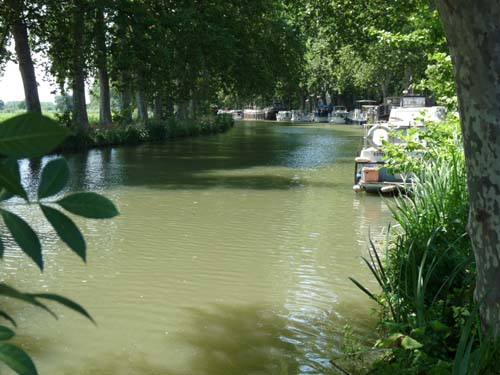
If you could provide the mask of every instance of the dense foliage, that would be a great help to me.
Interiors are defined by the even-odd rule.
[[[454,88],[444,34],[432,1],[424,0],[400,1],[358,0],[306,1],[284,0],[240,2],[209,1],[96,0],[6,0],[0,12],[0,64],[13,57],[5,47],[13,40],[26,48],[18,53],[18,59],[24,58],[26,66],[34,63],[27,57],[34,51],[43,57],[40,63],[57,81],[63,98],[69,98],[70,102],[58,107],[72,113],[72,123],[84,129],[89,123],[85,99],[85,83],[93,79],[91,107],[99,111],[101,124],[111,123],[113,110],[129,123],[134,112],[142,122],[152,115],[159,121],[170,117],[193,118],[208,113],[213,105],[235,107],[276,103],[288,107],[311,109],[321,100],[350,106],[353,99],[365,97],[382,100],[389,96],[400,96],[403,89],[418,86],[429,93],[439,103],[453,105]]]
[[[405,142],[398,145],[387,144],[386,149],[391,167],[396,170],[413,172],[413,185],[409,194],[400,196],[389,204],[395,221],[398,225],[392,228],[385,253],[381,254],[373,243],[370,252],[371,259],[366,262],[382,288],[380,294],[374,294],[354,280],[359,287],[382,306],[382,313],[378,327],[380,338],[375,346],[384,350],[384,356],[374,364],[372,374],[463,374],[498,373],[498,354],[481,329],[477,306],[473,295],[476,273],[471,241],[467,231],[469,209],[464,157],[458,121],[454,119],[444,124],[428,124],[428,129],[402,137]]]

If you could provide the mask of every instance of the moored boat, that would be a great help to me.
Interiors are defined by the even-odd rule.
[[[355,106],[353,110],[349,112],[345,119],[348,124],[356,124],[361,125],[365,124],[369,122],[373,123],[378,121],[378,106],[374,100],[359,100],[355,102]]]
[[[245,120],[264,120],[265,118],[265,111],[260,109],[245,109],[243,112],[243,116]]]
[[[292,110],[291,113],[291,117],[290,121],[293,122],[312,122],[311,117],[310,115],[297,110]]]
[[[319,107],[314,111],[313,116],[313,122],[323,123],[328,121],[330,109],[327,105],[322,104],[322,105],[317,106]]]
[[[279,111],[276,116],[276,121],[283,122],[290,122],[292,118],[292,111]]]
[[[328,118],[328,122],[336,124],[345,124],[347,116],[349,113],[346,108],[347,107],[341,106],[334,106]]]
[[[444,121],[445,111],[444,107],[429,107],[411,106],[413,105],[422,104],[422,99],[414,100],[410,104],[402,100],[401,106],[392,108],[387,122],[378,123],[372,126],[365,124],[364,146],[355,160],[354,184],[353,189],[356,191],[365,191],[371,193],[388,193],[397,192],[405,189],[411,182],[411,174],[408,176],[403,176],[399,174],[392,174],[385,166],[385,155],[382,147],[384,142],[401,143],[401,139],[394,136],[394,131],[400,131],[403,135],[411,128],[424,128],[427,121],[437,122]]]

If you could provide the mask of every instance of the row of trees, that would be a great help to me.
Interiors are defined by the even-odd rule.
[[[305,92],[315,92],[324,97],[328,92],[339,100],[349,103],[353,98],[367,97],[382,99],[392,95],[399,96],[404,89],[411,85],[415,86],[425,79],[427,66],[435,64],[431,57],[437,53],[448,53],[444,33],[433,1],[426,0],[390,1],[337,0],[325,2],[320,0],[310,0],[302,2],[290,2],[290,14],[295,15],[295,22],[301,26],[303,41],[307,47],[305,56],[304,79],[300,82]]]
[[[354,98],[365,96],[382,99],[391,95],[399,95],[403,89],[426,78],[426,68],[434,63],[433,56],[447,53],[444,35],[437,12],[429,0],[393,1],[334,0],[327,2],[316,0],[261,0],[230,3],[220,0],[201,1],[137,0],[2,0],[0,10],[0,66],[9,58],[16,58],[19,64],[25,89],[27,110],[40,112],[33,58],[34,53],[46,57],[44,67],[49,75],[55,78],[62,92],[72,91],[72,115],[74,124],[84,129],[88,123],[85,99],[85,86],[92,77],[98,84],[100,123],[111,123],[111,89],[119,92],[121,117],[129,122],[134,108],[140,120],[146,120],[151,108],[156,118],[172,116],[175,104],[179,118],[193,116],[216,102],[237,106],[253,103],[269,103],[276,97],[290,106],[304,106],[307,99],[332,97],[333,101],[348,103]],[[9,56],[8,41],[15,40],[15,56]]]
[[[280,2],[263,0],[229,3],[219,0],[201,1],[131,0],[3,0],[0,9],[0,39],[2,62],[9,58],[6,45],[12,36],[23,80],[28,111],[41,112],[33,60],[34,53],[47,57],[45,69],[55,79],[63,92],[72,91],[72,115],[74,124],[83,129],[88,125],[85,97],[85,86],[90,77],[99,81],[100,119],[101,124],[111,123],[110,86],[119,90],[121,114],[131,120],[132,105],[136,106],[139,120],[148,119],[148,107],[153,108],[155,118],[171,116],[175,103],[180,117],[192,115],[208,107],[217,95],[224,93],[240,98],[260,97],[273,98],[277,86],[282,92],[295,90],[291,85],[299,70],[300,60],[288,55],[291,50],[300,56],[300,44],[292,25],[282,16],[284,9]]]

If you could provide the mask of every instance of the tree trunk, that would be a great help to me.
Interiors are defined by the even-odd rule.
[[[145,94],[142,88],[138,87],[136,91],[136,98],[138,114],[138,119],[141,121],[146,121],[148,120],[147,101],[145,95]]]
[[[184,101],[180,103],[179,103],[177,107],[176,117],[177,119],[182,121],[187,119],[188,113],[189,102]]]
[[[141,68],[137,70],[136,93],[136,99],[138,114],[138,119],[144,122],[148,120],[148,112],[147,99],[145,87],[145,81],[144,74]]]
[[[110,86],[107,65],[107,50],[105,36],[105,22],[103,10],[98,10],[96,16],[95,30],[97,51],[97,60],[100,90],[100,112],[99,123],[102,125],[110,124],[112,122],[111,109]]]
[[[125,71],[121,73],[121,81],[119,85],[120,97],[120,107],[121,115],[127,125],[132,122],[132,111],[133,113],[132,104],[132,95],[130,85],[130,76],[128,72]]]
[[[470,201],[469,230],[477,266],[476,301],[481,302],[480,313],[484,330],[500,338],[500,104],[500,2],[493,0],[479,0],[472,2],[465,0],[436,0],[437,6],[444,25],[454,64],[459,102],[459,107],[467,166]]]
[[[15,50],[18,58],[19,66],[24,88],[26,107],[27,111],[30,112],[41,113],[41,107],[38,92],[38,88],[35,73],[34,65],[31,56],[31,52],[28,39],[27,25],[24,22],[22,14],[23,4],[22,0],[8,0],[7,4],[11,9],[11,29],[15,42]]]
[[[84,49],[84,33],[85,29],[84,20],[84,13],[77,0],[73,12],[73,33],[74,43],[72,71],[73,109],[73,123],[80,129],[86,129],[88,126],[88,120],[85,96],[85,77],[84,66],[85,64],[83,51]]]
[[[154,102],[154,118],[157,120],[162,120],[164,117],[162,94],[157,94],[155,97]]]

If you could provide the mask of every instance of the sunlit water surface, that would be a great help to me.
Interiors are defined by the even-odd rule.
[[[98,150],[67,156],[72,172],[70,191],[87,190],[97,191],[112,199],[122,214],[113,220],[77,220],[88,242],[88,263],[84,264],[60,242],[38,212],[14,204],[11,208],[38,228],[44,244],[45,272],[41,273],[11,242],[1,265],[4,280],[26,291],[49,291],[73,298],[87,308],[97,322],[97,327],[69,310],[56,307],[58,322],[41,310],[12,303],[5,307],[17,317],[19,325],[17,343],[31,353],[41,374],[150,374],[175,375],[334,374],[329,362],[340,350],[343,325],[349,324],[359,331],[368,331],[373,323],[370,301],[347,279],[352,276],[369,286],[376,287],[360,257],[366,254],[369,228],[374,236],[381,236],[389,220],[389,212],[379,197],[352,193],[353,158],[361,143],[361,130],[355,127],[322,125],[283,126],[269,123],[238,123],[232,131],[221,135],[174,141],[165,144]],[[33,190],[46,159],[39,162],[22,161],[23,182]]]

